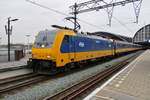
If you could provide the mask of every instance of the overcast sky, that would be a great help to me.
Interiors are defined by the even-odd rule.
[[[8,16],[9,17],[14,18],[18,18],[19,20],[15,22],[12,22],[11,25],[13,25],[13,33],[11,36],[11,42],[14,43],[27,43],[27,39],[26,35],[31,35],[30,40],[30,42],[34,40],[34,37],[40,30],[51,29],[51,25],[55,24],[60,25],[73,27],[73,25],[69,22],[63,19],[67,16],[58,14],[54,12],[39,7],[30,3],[25,0],[0,0],[0,37],[2,37],[1,41],[0,41],[3,45],[7,43],[7,37],[6,35],[4,26],[6,25]],[[114,8],[114,11],[112,21],[112,26],[110,27],[106,24],[108,24],[108,20],[107,13],[103,10],[95,11],[79,14],[78,17],[80,19],[95,25],[98,27],[94,27],[89,25],[82,22],[80,22],[82,31],[96,32],[97,31],[106,31],[118,34],[127,36],[131,36],[133,37],[136,31],[137,31],[143,26],[150,23],[150,0],[143,0],[143,1],[139,18],[139,22],[138,24],[132,23],[135,21],[135,17],[134,10],[132,4],[128,4],[125,6],[119,6]],[[34,1],[41,4],[51,8],[67,14],[71,11],[68,7],[76,2],[78,3],[80,2],[89,1],[87,0],[32,0]],[[121,25],[120,23],[124,24],[125,25]],[[109,1],[111,0],[107,0],[105,1]]]

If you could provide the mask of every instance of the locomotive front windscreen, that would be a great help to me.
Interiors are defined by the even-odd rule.
[[[51,48],[53,44],[56,34],[56,30],[52,30],[52,31],[47,30],[45,31],[40,31],[36,37],[34,44],[34,47],[39,48]]]

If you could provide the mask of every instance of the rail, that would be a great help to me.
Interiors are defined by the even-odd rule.
[[[54,96],[50,96],[43,99],[45,100],[72,100],[81,95],[87,90],[94,86],[103,80],[107,78],[116,72],[121,69],[130,62],[138,56],[136,55],[133,56],[118,64],[109,68],[108,69],[101,72],[95,75],[90,77],[90,78],[84,80],[62,91],[53,95]]]
[[[30,74],[27,74],[15,77],[4,79],[0,80],[0,93],[2,93],[10,91],[16,89],[20,87],[26,86],[31,84],[36,83],[48,78],[48,77],[45,76],[41,76],[37,74],[32,74],[34,73]]]

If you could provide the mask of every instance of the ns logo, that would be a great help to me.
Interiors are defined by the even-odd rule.
[[[84,42],[79,42],[79,47],[85,47],[85,46]]]

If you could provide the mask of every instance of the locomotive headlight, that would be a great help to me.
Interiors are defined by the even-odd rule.
[[[47,56],[47,58],[50,58],[52,56]]]
[[[46,46],[44,45],[40,46],[43,48]]]
[[[32,57],[34,57],[34,54],[32,54]]]

